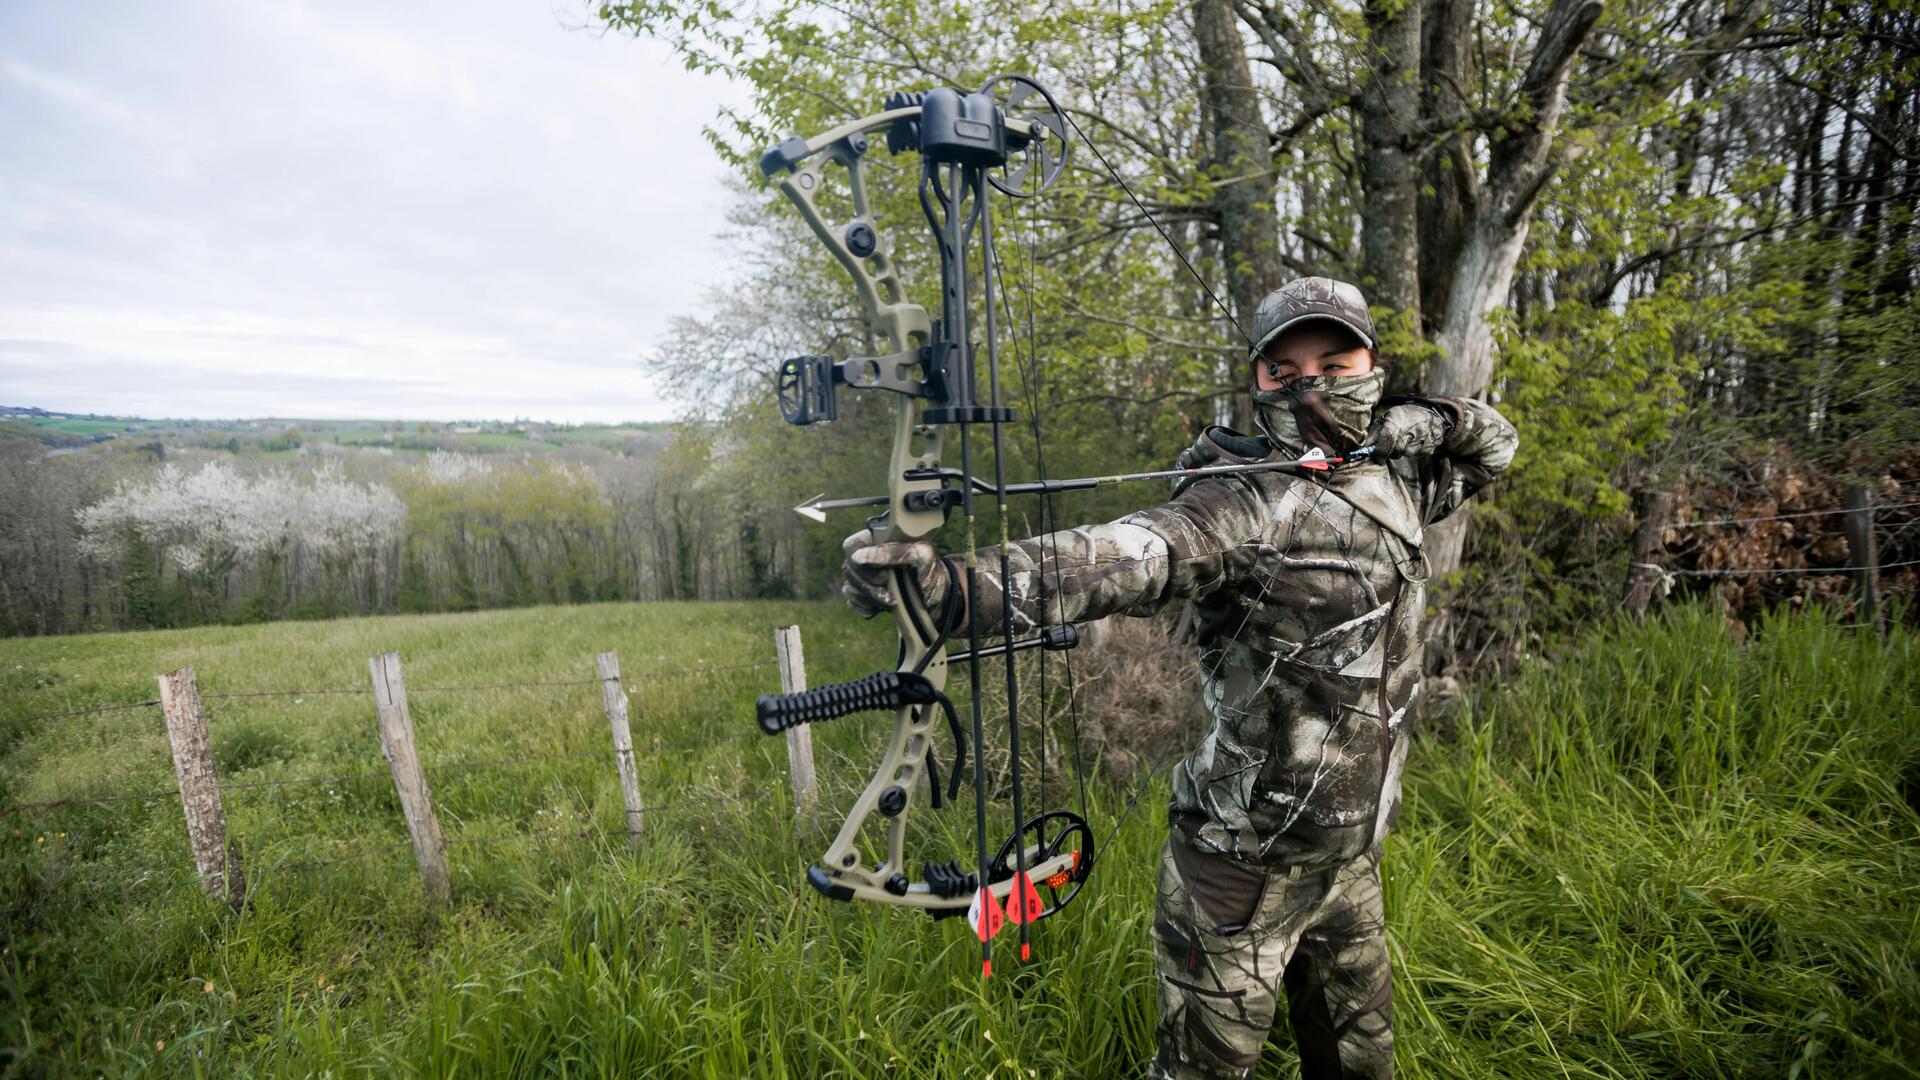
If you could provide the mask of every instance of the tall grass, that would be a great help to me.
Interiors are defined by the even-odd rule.
[[[526,761],[521,767],[433,773],[455,873],[455,909],[437,918],[426,910],[362,694],[213,700],[213,744],[227,780],[373,770],[368,780],[228,793],[229,811],[253,872],[250,910],[236,917],[207,904],[192,884],[177,801],[166,798],[14,816],[0,835],[0,1040],[18,1073],[665,1076],[1107,1076],[1135,1074],[1151,1051],[1154,1011],[1147,934],[1164,790],[1148,793],[1076,906],[1038,928],[1036,964],[1003,961],[982,985],[963,924],[824,902],[800,878],[871,762],[885,719],[826,724],[816,733],[829,806],[817,821],[797,821],[787,800],[780,740],[749,739],[647,752],[649,739],[675,741],[750,730],[751,697],[775,679],[771,668],[632,682],[645,789],[664,811],[637,856],[622,841],[514,839],[527,828],[619,827],[612,761]],[[1406,810],[1386,858],[1401,1073],[1411,1077],[1911,1077],[1920,1048],[1920,819],[1914,805],[1920,782],[1919,639],[1905,630],[1881,640],[1815,612],[1768,620],[1739,644],[1710,613],[1682,608],[1647,626],[1614,625],[1505,685],[1480,687],[1463,713],[1416,743]],[[771,625],[802,619],[815,681],[864,674],[888,655],[884,627],[858,624],[824,606],[654,603],[6,642],[0,646],[1,801],[171,785],[164,739],[150,710],[18,725],[19,719],[99,700],[150,697],[151,673],[193,662],[206,692],[287,686],[361,688],[367,654],[401,648],[411,687],[589,677],[592,651],[619,649],[627,673],[769,658]],[[596,689],[585,687],[411,695],[426,761],[604,750]],[[970,813],[915,816],[923,857],[971,852]],[[275,866],[373,842],[382,852],[316,869]],[[1125,796],[1096,781],[1091,815],[1102,836]],[[1296,1076],[1283,1032],[1260,1075]]]

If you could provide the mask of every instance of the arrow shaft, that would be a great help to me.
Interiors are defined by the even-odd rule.
[[[1342,456],[1319,459],[1297,459],[1183,469],[1173,469],[1016,483],[1004,485],[1004,495],[1039,495],[1093,489],[1130,482],[1153,480],[1231,475],[1311,467],[1322,462],[1329,466],[1337,466],[1372,457],[1373,447],[1366,446]],[[805,514],[812,510],[822,515],[828,510],[882,506],[891,503],[887,495],[849,498],[812,500],[795,509]],[[908,479],[926,479],[935,476],[948,480],[970,479],[973,490],[984,494],[996,492],[996,486],[978,477],[969,477],[961,470],[928,470],[925,475],[910,475]]]

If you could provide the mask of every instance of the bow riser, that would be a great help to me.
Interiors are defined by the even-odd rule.
[[[917,107],[890,111],[850,123],[806,141],[802,150],[788,146],[786,166],[796,170],[778,180],[778,188],[851,278],[871,333],[891,348],[891,356],[851,359],[838,368],[848,385],[898,391],[888,469],[889,495],[883,540],[915,540],[937,531],[945,523],[945,511],[915,507],[910,495],[939,488],[939,480],[907,480],[910,471],[936,467],[941,459],[943,429],[919,424],[919,399],[926,396],[923,359],[933,335],[927,310],[909,301],[869,208],[865,178],[867,134],[920,114]],[[856,801],[815,871],[828,875],[829,889],[868,899],[915,907],[952,906],[922,882],[910,883],[904,895],[886,886],[908,872],[905,851],[906,824],[932,743],[933,708],[907,704],[897,709],[889,742],[874,775]],[[917,672],[943,691],[949,667],[938,645],[937,615],[928,609],[918,589],[896,573],[894,615],[903,648],[899,670]],[[826,169],[836,165],[845,169],[853,217],[845,223],[832,222],[816,202],[826,185]],[[876,812],[886,818],[884,859],[871,866],[863,856],[860,837]],[[882,800],[891,798],[892,814],[882,813]]]

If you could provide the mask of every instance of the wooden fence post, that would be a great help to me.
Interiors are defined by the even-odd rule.
[[[811,742],[811,728],[807,725],[796,725],[785,730],[796,815],[805,815],[813,809],[817,794],[813,752]],[[794,693],[808,689],[799,626],[786,626],[775,628],[775,639],[783,693]]]
[[[1848,484],[1844,490],[1844,520],[1849,552],[1849,565],[1857,589],[1861,611],[1869,623],[1878,626],[1878,567],[1877,544],[1874,530],[1871,491],[1863,484]]]
[[[389,651],[369,659],[383,754],[388,760],[430,903],[438,907],[448,907],[451,897],[450,875],[445,854],[446,842],[438,824],[426,778],[416,750],[402,674],[400,654]]]
[[[225,816],[194,672],[189,666],[158,677],[159,695],[170,745],[189,838],[199,876],[212,899],[223,900],[238,910],[243,904],[245,885],[238,854],[229,843]]]
[[[610,725],[622,797],[626,812],[627,830],[632,844],[637,851],[642,845],[645,812],[638,784],[637,769],[629,725],[627,696],[622,684],[616,653],[609,652],[596,655],[596,666],[601,686],[604,707]]]
[[[1637,522],[1630,544],[1630,561],[1623,605],[1629,613],[1637,617],[1644,616],[1650,604],[1655,587],[1662,581],[1662,571],[1656,561],[1663,549],[1663,535],[1673,496],[1666,492],[1642,489],[1633,493],[1633,499]]]

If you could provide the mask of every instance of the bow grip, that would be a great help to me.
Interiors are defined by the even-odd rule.
[[[799,725],[834,719],[857,712],[898,710],[902,706],[934,704],[939,698],[939,692],[924,675],[909,671],[886,671],[855,680],[792,693],[759,695],[756,705],[758,725],[769,736]]]

